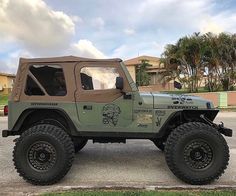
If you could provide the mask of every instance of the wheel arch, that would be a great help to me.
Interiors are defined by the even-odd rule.
[[[212,121],[214,120],[219,110],[180,110],[182,111],[177,111],[172,113],[169,117],[168,119],[161,128],[157,135],[157,138],[162,140],[165,141],[174,128],[184,123],[195,121],[200,122],[204,122],[202,118],[199,116],[203,115]]]
[[[75,134],[77,130],[73,122],[67,113],[63,109],[57,108],[48,109],[44,108],[31,108],[23,111],[16,122],[11,131],[14,132],[14,135],[19,135],[25,130],[34,124],[39,124],[46,121],[46,123],[50,123],[58,126],[64,129],[68,134],[73,135]]]

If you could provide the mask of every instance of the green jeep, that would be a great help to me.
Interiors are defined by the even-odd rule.
[[[166,161],[170,169],[178,178],[190,184],[207,184],[220,177],[228,165],[229,157],[229,151],[228,146],[222,134],[226,136],[232,136],[232,130],[225,128],[223,124],[217,125],[213,121],[218,112],[210,101],[197,97],[185,95],[175,95],[160,93],[140,93],[121,59],[108,59],[104,60],[90,59],[71,56],[64,57],[27,59],[21,58],[12,94],[9,101],[8,130],[2,130],[2,137],[19,135],[19,138],[15,139],[15,146],[13,152],[13,159],[16,170],[26,181],[36,185],[49,185],[57,182],[64,177],[71,167],[75,154],[85,146],[88,140],[95,142],[106,143],[120,142],[125,143],[127,139],[147,139],[153,141],[156,146],[165,153]]]

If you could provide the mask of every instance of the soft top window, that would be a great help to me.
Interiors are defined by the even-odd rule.
[[[34,80],[29,76],[27,76],[27,78],[25,92],[26,95],[31,95],[29,96],[34,95],[42,96],[45,95],[43,91],[42,90]]]
[[[64,75],[63,70],[60,65],[31,65],[29,69],[29,76],[34,82],[35,83],[29,82],[27,81],[25,93],[28,95],[41,95],[43,94],[38,92],[40,91],[42,92],[45,91],[48,95],[53,96],[65,96],[67,93],[65,79]],[[35,89],[38,89],[36,94]]]
[[[97,90],[112,89],[116,89],[115,85],[116,79],[119,75],[117,68],[111,67],[83,67],[81,70],[80,74],[81,78],[81,84],[83,89],[86,90]]]

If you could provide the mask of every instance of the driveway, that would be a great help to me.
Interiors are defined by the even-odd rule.
[[[13,141],[14,137],[4,138],[0,137],[0,192],[4,194],[14,194],[23,195],[26,193],[35,193],[58,190],[63,190],[71,188],[110,187],[122,187],[143,188],[152,189],[156,187],[163,188],[199,188],[195,186],[188,185],[179,180],[171,173],[166,164],[164,154],[157,149],[151,141],[145,140],[128,140],[126,144],[101,144],[89,142],[82,151],[77,154],[75,160],[71,169],[64,179],[55,185],[49,186],[34,186],[27,183],[19,177],[14,168],[12,160]],[[230,187],[236,188],[236,134],[231,138],[226,138],[230,148],[230,162],[228,168],[223,176],[212,184],[211,185],[201,186],[201,188]],[[236,112],[225,112],[219,114],[215,122],[223,121],[226,127],[229,127],[236,131]],[[7,128],[7,117],[0,117],[0,130]]]

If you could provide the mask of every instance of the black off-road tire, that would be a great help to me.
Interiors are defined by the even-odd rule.
[[[22,134],[16,142],[13,153],[13,159],[15,167],[20,176],[28,182],[35,185],[50,185],[55,183],[62,179],[67,173],[71,167],[74,159],[74,146],[72,141],[68,134],[61,128],[54,125],[48,124],[39,124],[31,127]]]
[[[75,153],[77,153],[87,144],[88,140],[86,139],[82,139],[74,141],[74,145]]]
[[[224,172],[227,167],[229,159],[229,149],[227,144],[224,138],[215,128],[203,123],[197,122],[189,122],[191,123],[186,123],[179,126],[170,134],[167,140],[165,148],[165,155],[166,161],[171,171],[179,178],[185,182],[190,184],[197,185],[207,184],[219,178]]]
[[[163,141],[157,140],[153,140],[153,142],[157,148],[163,152],[164,152],[165,147],[165,143]]]

